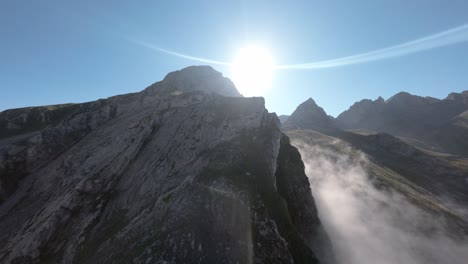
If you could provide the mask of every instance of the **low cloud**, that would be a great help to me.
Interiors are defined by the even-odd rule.
[[[437,217],[415,206],[399,193],[377,189],[370,180],[364,168],[368,161],[363,154],[344,155],[328,149],[293,140],[293,144],[298,148],[301,153],[311,185],[321,220],[332,241],[337,262],[341,264],[385,264],[438,263],[465,264],[468,260],[468,246],[467,239],[451,237],[447,228],[447,222],[441,217]],[[351,154],[351,148],[344,151]]]

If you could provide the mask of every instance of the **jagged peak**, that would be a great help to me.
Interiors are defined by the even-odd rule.
[[[314,102],[313,98],[308,98],[307,100],[302,103],[302,104],[306,105],[307,104],[313,105],[317,105],[315,101]]]
[[[325,115],[323,116],[327,116],[327,115],[323,108],[318,105],[317,104],[312,98],[309,98],[298,106],[291,116],[295,115],[293,114],[299,112],[305,112],[303,111],[309,112],[311,111],[316,112],[320,112],[318,113]]]
[[[308,129],[312,129],[320,131],[334,129],[333,117],[327,115],[323,108],[317,105],[315,101],[311,97],[298,106],[288,119],[284,123],[286,128],[291,127],[298,127]]]

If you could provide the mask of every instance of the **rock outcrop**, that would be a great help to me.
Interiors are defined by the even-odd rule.
[[[278,118],[265,109],[263,98],[242,98],[230,81],[209,67],[190,67],[167,75],[163,81],[156,83],[139,93],[123,95],[88,103],[41,109],[41,122],[31,125],[31,113],[38,109],[22,109],[0,113],[2,136],[0,143],[0,192],[2,200],[0,208],[0,259],[2,263],[318,263],[316,251],[322,246],[321,239],[326,240],[299,154],[281,132]]]

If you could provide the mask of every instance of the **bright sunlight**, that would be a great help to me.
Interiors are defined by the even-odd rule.
[[[240,50],[235,57],[232,68],[232,78],[239,92],[245,96],[262,96],[271,86],[274,67],[273,59],[267,50],[256,46],[250,46]]]

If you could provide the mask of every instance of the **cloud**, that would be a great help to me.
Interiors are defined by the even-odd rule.
[[[410,54],[429,50],[468,41],[468,25],[463,25],[458,27],[454,28],[435,34],[401,44],[373,51],[354,55],[340,58],[322,61],[298,64],[282,65],[278,65],[277,68],[282,69],[312,69],[329,68],[363,63],[391,58]]]
[[[330,68],[363,63],[392,58],[429,50],[465,42],[468,42],[468,23],[448,30],[400,44],[372,51],[329,60],[296,64],[275,65],[275,69],[315,69]],[[148,42],[135,40],[128,38],[127,39],[136,44],[161,52],[178,57],[194,61],[217,65],[228,66],[232,66],[232,63],[209,59],[201,57],[193,56],[163,48]]]
[[[367,161],[364,155],[343,155],[329,149],[309,145],[303,142],[293,140],[292,142],[300,151],[305,165],[321,220],[332,241],[338,264],[403,264],[444,263],[459,264],[466,263],[468,256],[468,240],[452,237],[447,229],[447,222],[443,219],[420,209],[398,193],[377,189],[369,179],[364,168]],[[347,154],[352,150],[348,149]]]
[[[211,64],[218,65],[227,66],[231,66],[234,64],[230,63],[216,60],[207,59],[205,58],[188,55],[174,51],[162,48],[156,45],[147,42],[134,40],[127,38],[127,39],[136,44],[161,52],[178,57],[194,61]]]

